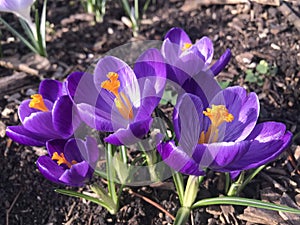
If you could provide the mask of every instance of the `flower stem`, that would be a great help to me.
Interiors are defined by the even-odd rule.
[[[173,179],[178,195],[181,206],[183,205],[184,191],[184,187],[182,174],[178,173],[180,172],[175,172],[173,175]]]
[[[176,215],[176,217],[173,225],[182,225],[186,224],[186,223],[188,220],[191,212],[191,208],[187,207],[181,207],[178,211]]]
[[[158,175],[156,171],[156,167],[155,163],[157,162],[157,152],[155,151],[146,151],[144,147],[143,143],[139,142],[138,144],[142,152],[144,153],[149,171],[151,181],[156,182],[160,181],[159,175]]]
[[[237,196],[238,194],[238,190],[239,190],[241,185],[242,185],[244,181],[245,171],[242,171],[237,181],[231,184],[231,185],[227,193],[227,196]]]
[[[250,181],[262,170],[267,166],[265,165],[263,165],[254,170],[254,172],[249,175],[246,179],[239,187],[237,191],[237,195],[241,192]]]
[[[175,220],[174,225],[183,225],[187,222],[192,209],[192,205],[193,205],[196,198],[199,186],[199,177],[195,176],[189,176],[188,179],[185,190],[183,194],[183,199],[181,202],[181,207],[177,212]],[[176,189],[181,191],[180,189],[183,184],[179,183],[180,184],[175,186],[180,188]],[[175,180],[177,181],[177,178],[180,182],[180,177],[176,178],[175,176]],[[174,180],[174,176],[173,174],[173,178]]]
[[[115,173],[113,165],[113,158],[114,146],[111,144],[107,143],[106,160],[106,170],[107,174],[108,190],[110,195],[117,207],[118,209],[118,196],[116,192],[115,181],[114,183],[115,177]]]

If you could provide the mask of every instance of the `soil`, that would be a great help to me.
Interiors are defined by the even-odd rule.
[[[44,225],[65,224],[128,224],[133,225],[142,224],[147,225],[172,224],[172,219],[155,207],[134,194],[124,191],[120,201],[120,211],[115,215],[111,215],[102,207],[90,202],[58,194],[53,190],[64,187],[56,185],[45,179],[36,168],[35,163],[39,155],[46,154],[43,148],[23,146],[11,141],[5,134],[5,126],[19,124],[17,109],[21,101],[28,98],[30,94],[37,90],[40,80],[47,77],[62,80],[71,72],[78,70],[85,71],[93,61],[113,48],[134,40],[161,40],[169,29],[176,26],[184,29],[194,41],[206,35],[213,40],[215,49],[215,59],[219,57],[227,47],[231,49],[233,57],[224,71],[219,75],[218,79],[242,86],[258,94],[261,106],[260,121],[273,120],[283,122],[295,136],[292,147],[277,160],[269,164],[264,171],[255,178],[243,192],[242,196],[300,207],[300,180],[298,167],[300,152],[298,145],[300,140],[297,136],[300,131],[300,103],[299,99],[300,91],[300,37],[296,22],[282,12],[282,5],[287,4],[292,9],[289,14],[297,17],[299,23],[300,4],[295,1],[288,1],[280,6],[270,6],[258,3],[231,5],[227,4],[185,7],[184,1],[176,0],[165,1],[161,0],[152,1],[141,21],[139,36],[133,39],[131,30],[121,21],[125,14],[120,1],[108,1],[103,23],[94,23],[92,16],[85,13],[80,1],[48,0],[47,19],[49,23],[47,33],[47,41],[48,59],[43,59],[32,54],[23,44],[18,41],[1,25],[2,60],[25,65],[38,71],[37,77],[23,68],[0,67],[0,78],[18,77],[25,77],[18,86],[12,82],[0,100],[1,119],[0,124],[0,224]],[[300,224],[300,218],[294,215],[253,209],[249,207],[214,206],[195,209],[189,224]],[[166,180],[164,185],[172,188],[152,187],[148,186],[131,188],[134,192],[146,197],[159,204],[174,216],[179,206],[179,200],[172,187],[172,180]],[[201,186],[197,199],[222,195],[224,177],[217,173],[209,172]],[[261,60],[265,60],[269,65],[277,68],[276,72],[261,76],[263,84],[252,83],[245,80],[247,68],[253,70]],[[3,17],[15,27],[20,28],[14,15],[3,13]]]

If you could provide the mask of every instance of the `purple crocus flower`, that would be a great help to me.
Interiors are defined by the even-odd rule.
[[[255,168],[275,159],[290,143],[292,135],[286,128],[284,124],[276,122],[267,122],[256,124],[259,113],[259,103],[257,95],[254,93],[247,94],[245,90],[241,87],[230,87],[219,92],[209,103],[209,107],[204,107],[203,101],[199,97],[189,93],[182,95],[175,108],[173,118],[175,131],[178,144],[173,141],[158,144],[158,150],[161,155],[163,160],[172,168],[183,173],[199,176],[205,174],[204,169],[209,168],[215,171],[226,172],[235,172],[236,175],[240,171]]]
[[[19,117],[22,123],[20,126],[8,126],[5,134],[15,141],[21,144],[33,146],[44,146],[46,142],[51,139],[66,139],[72,136],[74,131],[80,123],[80,120],[74,107],[73,103],[67,93],[65,83],[53,80],[47,79],[41,82],[39,88],[39,93],[31,96],[32,99],[24,100],[19,107],[18,112]],[[79,76],[82,74],[76,71],[72,76]]]
[[[94,71],[94,75],[86,74],[80,77],[71,76],[67,79],[69,92],[74,94],[73,100],[83,121],[91,127],[101,131],[114,132],[104,139],[110,143],[116,145],[129,145],[135,143],[146,134],[149,130],[153,120],[151,116],[152,112],[158,104],[163,93],[166,79],[166,70],[164,60],[160,52],[156,49],[149,49],[138,58],[134,66],[134,71],[124,62],[116,57],[106,56],[98,61]]]
[[[162,46],[161,51],[166,61],[169,65],[168,70],[168,79],[169,79],[177,83],[181,86],[186,80],[197,75],[202,71],[210,72],[212,76],[217,75],[221,70],[225,68],[231,57],[231,53],[229,49],[226,50],[217,62],[216,62],[210,67],[212,61],[213,55],[214,50],[212,41],[207,37],[203,37],[194,44],[191,41],[188,35],[180,28],[175,27],[169,30],[164,39]]]
[[[86,181],[92,177],[99,155],[99,151],[96,140],[91,137],[87,137],[85,142],[84,140],[72,138],[68,140],[56,139],[51,140],[47,142],[46,146],[48,151],[49,156],[43,156],[39,157],[36,163],[40,172],[49,180],[56,183],[68,185],[73,186],[81,186]]]

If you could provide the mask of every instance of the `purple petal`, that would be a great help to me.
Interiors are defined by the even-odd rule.
[[[52,121],[52,116],[51,112],[37,112],[39,113],[34,113],[32,114],[28,117],[26,117],[23,123],[24,127],[28,130],[39,135],[43,136],[48,137],[48,141],[50,139],[60,138],[64,137],[64,133],[59,133],[54,129]]]
[[[212,60],[214,51],[213,44],[211,40],[207,37],[202,37],[201,39],[197,41],[194,45],[204,58],[205,65],[206,67],[209,66]]]
[[[59,177],[64,173],[64,169],[55,162],[48,156],[42,156],[40,157],[39,157],[36,163],[37,166],[42,175],[47,179],[53,182],[61,184],[63,183],[60,180],[59,182]]]
[[[226,50],[220,58],[212,65],[210,69],[215,76],[219,74],[226,66],[229,62],[231,58],[232,55],[230,49],[226,49]]]
[[[25,118],[30,116],[31,114],[39,112],[40,114],[42,111],[29,107],[30,99],[27,100],[24,100],[20,105],[18,109],[18,114],[20,119],[23,124],[25,119]],[[51,111],[53,107],[53,103],[50,101],[46,99],[44,99],[44,102],[47,108]]]
[[[202,169],[208,167],[216,171],[229,172],[230,170],[226,167],[233,162],[237,162],[238,163],[241,158],[245,155],[248,150],[250,146],[251,141],[243,141],[241,142],[224,142],[205,144],[198,144],[194,151],[193,158],[199,164]]]
[[[144,86],[142,94],[141,105],[137,110],[137,113],[134,119],[134,121],[143,120],[148,118],[149,116],[150,118],[153,111],[158,105],[160,101],[162,95],[163,89],[158,93],[156,92],[159,90],[156,90],[151,81],[155,79],[151,78],[149,79],[148,79],[144,82]]]
[[[289,132],[285,132],[285,125],[281,123],[273,122],[266,122],[257,125],[247,139],[248,140],[253,140],[247,153],[239,160],[234,164],[230,166],[232,170],[244,170],[249,169],[256,168],[273,160],[277,158],[287,147],[290,143],[293,135]]]
[[[90,168],[88,163],[84,161],[73,165],[72,166],[70,169],[65,170],[65,171],[59,179],[62,182],[71,186],[81,186],[83,185],[85,180],[91,178]]]
[[[119,92],[123,92],[129,99],[132,105],[137,108],[140,104],[140,90],[139,85],[137,81],[137,79],[133,71],[126,63],[119,59],[115,57],[111,56],[105,56],[105,57],[99,60],[96,66],[94,73],[94,82],[99,91],[100,91],[102,82],[108,79],[106,75],[110,72],[114,72],[118,74],[119,76],[120,85]]]
[[[14,141],[24,145],[33,146],[44,146],[47,140],[49,140],[49,137],[33,133],[25,129],[24,126],[8,126],[6,130],[6,135],[12,139]]]
[[[222,142],[239,141],[244,140],[248,136],[255,126],[259,115],[259,101],[257,95],[254,93],[247,94],[246,90],[241,87],[230,87],[223,90],[211,101],[210,105],[225,105],[229,112],[234,116],[234,120],[232,122],[224,123],[219,127],[219,133],[218,142]]]
[[[199,73],[190,79],[186,80],[184,84],[182,86],[182,90],[188,93],[189,93],[193,94],[197,96],[202,100],[204,107],[204,108],[208,107],[209,102],[222,90],[214,78],[209,72],[210,71],[200,71]]]
[[[129,125],[129,127],[125,129],[121,128],[116,131],[115,132],[104,139],[107,142],[116,145],[131,145],[140,141],[141,138],[149,132],[153,119],[151,118],[147,118],[147,119],[140,121],[135,122]]]
[[[41,94],[44,99],[47,99],[51,101],[52,102],[56,101],[60,96],[67,94],[65,90],[63,90],[63,83],[55,80],[48,79],[44,79],[40,84],[39,89],[39,94]]]
[[[100,109],[96,108],[92,105],[87,104],[83,103],[79,103],[81,104],[77,104],[78,113],[79,113],[81,119],[88,125],[93,128],[101,131],[105,131],[109,132],[113,131],[113,126],[111,120],[112,116],[111,113],[106,112]]]
[[[46,147],[48,151],[48,154],[52,157],[54,153],[55,152],[59,153],[57,154],[64,153],[64,147],[67,141],[68,140],[62,139],[53,139],[48,141],[47,140]]]
[[[158,96],[156,97],[161,97],[163,93],[166,81],[167,72],[166,67],[166,65],[162,56],[160,52],[156,49],[149,49],[143,53],[137,60],[134,66],[134,73],[136,74],[140,88],[141,89],[143,90],[142,95],[142,98],[149,97]],[[153,89],[149,89],[154,91],[146,91],[143,89],[146,89],[148,85],[149,84],[145,82],[151,82]]]
[[[201,131],[202,122],[203,114],[203,104],[200,98],[196,96],[189,94],[184,94],[178,101],[174,111],[173,118],[174,128],[179,145],[185,150],[186,154],[191,157],[193,153],[192,151],[198,143]]]
[[[183,47],[184,44],[187,43],[191,44],[192,43],[189,37],[183,29],[177,27],[173,27],[175,28],[170,29],[165,36],[164,40],[170,39],[168,40],[172,41],[170,42],[178,45],[181,47]]]
[[[23,1],[17,0],[3,0],[1,1],[0,2],[0,11],[6,12],[10,12],[14,13],[18,16],[24,19],[29,25],[30,26],[32,25],[30,15],[30,9],[32,5],[34,2],[34,0],[21,0]]]
[[[182,50],[178,44],[174,43],[172,43],[169,39],[165,39],[163,43],[161,49],[162,54],[165,59],[167,63],[173,66],[175,66],[177,61],[178,61],[181,54],[182,54]]]
[[[75,106],[71,100],[69,96],[65,95],[59,98],[55,103],[53,107],[53,125],[56,131],[57,130],[60,134],[64,134],[63,137],[68,137],[72,135],[81,123],[81,120],[77,110]]]
[[[74,97],[76,94],[77,88],[80,84],[82,77],[87,76],[92,76],[92,75],[84,73],[85,72],[74,72],[69,75],[68,75],[67,79],[66,84],[67,91],[69,96]]]
[[[70,162],[73,160],[74,160],[78,163],[82,161],[86,161],[82,156],[82,151],[85,155],[86,150],[87,151],[85,147],[85,143],[81,139],[77,139],[71,138],[73,139],[69,139],[67,143],[65,144],[64,149],[64,154],[66,159]]]
[[[86,137],[86,140],[84,144],[85,144],[85,148],[86,152],[82,151],[81,152],[82,155],[86,162],[87,161],[89,163],[92,168],[94,168],[96,165],[97,160],[98,162],[99,156],[99,152],[100,154],[98,147],[97,142],[95,138],[91,137],[87,136],[89,137]]]
[[[179,147],[175,146],[175,143],[172,141],[166,143],[160,144],[156,147],[161,156],[163,161],[173,169],[182,173],[187,174],[193,175],[197,176],[204,175],[204,171],[199,168],[199,165],[190,157]]]

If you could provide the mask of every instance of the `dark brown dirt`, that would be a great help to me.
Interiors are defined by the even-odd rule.
[[[175,0],[166,1],[158,0],[151,4],[141,23],[139,40],[161,40],[168,29],[175,26],[184,28],[193,41],[205,35],[213,39],[215,50],[215,58],[219,57],[226,48],[230,48],[234,56],[225,70],[219,77],[220,80],[228,80],[258,94],[261,102],[261,121],[274,120],[283,122],[296,136],[300,131],[299,103],[300,53],[300,39],[299,32],[280,11],[277,7],[258,4],[218,5],[202,6],[187,12],[180,9],[185,1]],[[43,149],[24,146],[11,142],[3,133],[5,126],[18,124],[17,109],[20,102],[29,97],[31,89],[36,90],[39,84],[39,79],[29,78],[33,81],[14,93],[9,93],[0,100],[1,119],[0,130],[0,224],[14,225],[19,224],[29,225],[54,224],[111,224],[150,225],[171,224],[172,220],[153,206],[139,198],[125,191],[121,199],[121,211],[116,215],[111,215],[100,206],[82,200],[64,196],[53,191],[57,188],[63,188],[44,179],[34,164],[39,155],[44,154]],[[95,24],[92,17],[84,12],[79,1],[49,1],[48,6],[48,20],[50,24],[47,39],[48,59],[47,66],[39,69],[41,77],[50,77],[62,80],[71,72],[77,70],[85,71],[93,61],[109,50],[133,40],[131,30],[120,21],[125,14],[119,1],[108,1],[107,10],[103,23]],[[275,162],[271,163],[264,172],[269,179],[260,174],[241,194],[249,198],[266,199],[264,194],[267,190],[270,195],[280,195],[287,193],[300,207],[300,182],[299,175],[288,159],[289,155],[299,159],[300,151],[294,148],[289,153],[285,153]],[[230,210],[218,207],[205,207],[193,211],[193,224],[258,224],[245,216],[244,207],[236,207]],[[132,189],[137,193],[145,196],[160,204],[174,216],[179,206],[175,191],[148,187]],[[29,50],[19,42],[9,42],[10,33],[1,25],[1,42],[3,59],[22,61],[21,57],[29,57]],[[264,85],[261,87],[254,83],[245,82],[245,70],[258,63],[263,59],[270,65],[275,65],[278,69],[276,74],[264,77]],[[198,198],[224,194],[222,186],[223,176],[209,172],[201,187]],[[0,67],[0,78],[17,74],[16,70]],[[18,28],[16,20],[12,15],[3,14],[5,19]],[[297,3],[290,5],[298,16],[300,8]],[[300,144],[300,140],[296,138],[294,145]],[[277,224],[269,221],[261,224]]]

